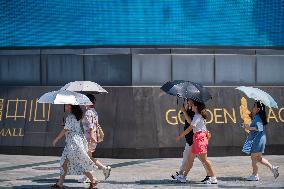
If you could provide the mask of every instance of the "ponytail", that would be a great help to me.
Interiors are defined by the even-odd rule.
[[[207,113],[205,104],[201,102],[195,101],[193,100],[194,107],[195,106],[197,106],[197,110],[199,114],[200,113],[204,120],[205,119],[206,121],[207,117]]]
[[[201,114],[201,115],[206,121],[207,117],[207,111],[204,109],[203,109],[200,114]]]

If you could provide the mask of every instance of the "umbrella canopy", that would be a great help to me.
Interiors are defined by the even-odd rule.
[[[182,98],[191,99],[200,102],[205,102],[212,98],[212,97],[206,88],[205,88],[200,84],[188,81],[180,80],[173,80],[175,81],[170,81],[165,84],[161,87],[161,91],[162,90],[168,94]]]
[[[82,94],[66,90],[57,90],[59,91],[54,91],[46,93],[39,98],[38,103],[45,103],[58,104],[62,104],[81,105],[92,105],[92,103],[87,96],[86,96]]]
[[[261,102],[265,105],[271,108],[278,108],[278,106],[276,102],[269,94],[262,90],[257,88],[251,87],[242,86],[235,88],[245,93],[248,98],[252,98],[253,99]]]
[[[98,93],[109,93],[98,84],[94,82],[88,81],[75,81],[67,84],[59,90],[66,90],[79,92]]]

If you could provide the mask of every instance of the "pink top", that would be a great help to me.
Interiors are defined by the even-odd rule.
[[[86,136],[87,141],[90,141],[90,129],[92,128],[94,130],[95,138],[96,136],[96,128],[97,128],[96,126],[98,122],[98,115],[95,109],[93,108],[89,108],[85,113],[84,117],[82,121],[83,126],[84,130],[85,138]]]

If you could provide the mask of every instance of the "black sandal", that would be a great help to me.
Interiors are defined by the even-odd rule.
[[[55,184],[50,187],[55,188],[64,188],[64,186],[61,186],[56,183],[57,184]]]
[[[98,182],[96,180],[93,184],[91,181],[89,188],[87,189],[93,189],[97,186]]]

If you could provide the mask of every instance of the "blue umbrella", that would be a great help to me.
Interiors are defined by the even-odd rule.
[[[179,98],[190,99],[200,102],[205,102],[212,98],[212,97],[206,88],[205,88],[200,84],[189,81],[179,80],[173,80],[175,81],[170,81],[164,84],[161,88],[161,90],[162,90],[168,94],[171,95],[179,97]]]
[[[271,108],[278,108],[278,106],[276,102],[269,94],[262,90],[257,88],[251,87],[242,86],[235,88],[243,92],[247,95],[248,98],[251,98],[257,101],[259,101],[263,103],[265,105]]]

